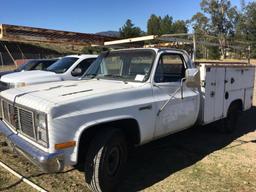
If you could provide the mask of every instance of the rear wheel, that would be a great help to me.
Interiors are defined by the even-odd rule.
[[[99,192],[104,192],[115,191],[123,172],[124,166],[126,162],[127,156],[127,147],[123,133],[117,129],[104,129],[95,136],[90,144],[87,154],[85,162],[85,179],[88,186],[92,191]]]
[[[231,133],[235,131],[237,129],[238,125],[239,115],[241,111],[241,107],[237,103],[233,103],[233,105],[232,103],[228,110],[227,116],[223,121],[223,125],[222,127],[224,132],[227,133]]]

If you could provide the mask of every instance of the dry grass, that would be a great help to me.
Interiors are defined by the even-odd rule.
[[[256,191],[256,162],[255,158],[256,150],[256,139],[255,124],[256,108],[246,112],[242,115],[238,130],[234,133],[230,135],[222,134],[216,131],[216,126],[208,126],[195,129],[190,129],[143,146],[132,152],[129,158],[125,177],[120,186],[119,192],[130,191],[163,192],[169,191],[186,192],[191,191],[195,192],[212,191],[216,192],[221,191],[240,191],[247,192]],[[23,158],[17,156],[3,148],[0,151],[0,160],[5,162],[13,168],[21,173],[33,181],[49,191],[88,191],[84,183],[84,173],[72,168],[67,168],[66,172],[58,174],[43,174]],[[32,192],[33,190],[30,186],[17,182],[17,179],[0,168],[0,191],[4,188],[8,188],[7,192],[17,191],[22,192]],[[4,139],[0,135],[0,141]]]
[[[237,131],[231,135],[227,135],[216,132],[216,127],[204,127],[197,129],[191,129],[168,137],[146,145],[135,150],[129,158],[129,162],[127,166],[127,172],[123,182],[120,186],[119,192],[128,191],[163,192],[170,191],[186,192],[191,191],[195,192],[212,191],[240,191],[247,192],[256,191],[256,162],[255,158],[256,150],[256,143],[255,120],[256,110],[254,109],[243,114],[242,120]],[[0,149],[0,160],[5,162],[13,168],[44,188],[50,191],[88,191],[84,183],[84,179],[83,172],[69,168],[65,170],[69,172],[58,174],[44,174],[39,171],[32,165],[24,159],[15,155],[4,148]],[[13,192],[11,191],[27,192],[31,192],[35,191],[29,186],[19,181],[0,167],[0,191]],[[4,139],[0,135],[0,141]]]
[[[0,168],[0,191],[16,191],[33,192],[37,190],[34,190],[26,184],[20,181],[18,178],[11,174],[1,167]],[[1,176],[5,175],[4,176],[4,177]]]

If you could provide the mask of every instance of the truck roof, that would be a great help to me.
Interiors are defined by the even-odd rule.
[[[64,57],[72,57],[81,58],[85,58],[98,57],[98,55],[88,54],[82,54],[78,55],[68,55]]]

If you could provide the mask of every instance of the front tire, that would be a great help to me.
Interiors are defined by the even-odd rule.
[[[90,144],[86,157],[85,164],[85,180],[91,190],[97,192],[109,192],[115,191],[118,184],[123,173],[124,166],[126,162],[127,158],[127,147],[124,135],[120,130],[116,129],[109,129],[107,128],[97,133]]]

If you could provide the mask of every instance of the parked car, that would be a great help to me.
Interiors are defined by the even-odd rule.
[[[97,57],[97,55],[71,55],[62,58],[57,61],[44,70],[40,70],[26,71],[22,73],[14,73],[5,75],[1,77],[0,82],[1,91],[5,90],[10,88],[19,87],[35,84],[50,82],[69,80],[73,80],[77,79],[82,76],[91,64]]]
[[[0,131],[4,134],[15,150],[29,159],[36,165],[46,172],[59,172],[67,165],[83,164],[86,182],[92,191],[115,191],[121,178],[127,157],[128,146],[136,146],[144,144],[168,135],[188,128],[196,124],[203,125],[220,120],[224,121],[223,130],[229,132],[235,129],[238,116],[240,112],[251,108],[254,82],[255,67],[248,65],[244,65],[200,63],[198,69],[194,64],[187,53],[182,50],[159,48],[150,48],[146,49],[129,49],[112,51],[102,54],[91,66],[84,77],[79,81],[56,82],[8,90],[1,92],[1,107],[3,114],[3,121],[0,121]]]
[[[37,70],[44,70],[50,66],[52,64],[58,60],[59,59],[32,59],[30,60],[25,63],[21,65],[16,69],[7,71],[0,71],[0,77],[3,77],[1,76],[6,75],[12,73],[24,71]]]

